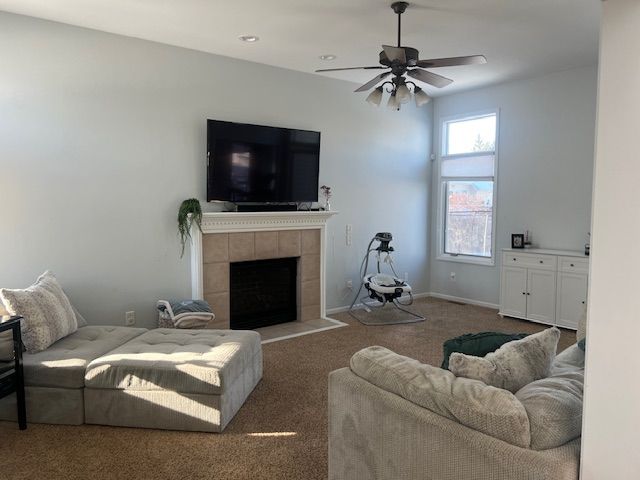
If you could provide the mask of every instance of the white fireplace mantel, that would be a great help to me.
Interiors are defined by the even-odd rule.
[[[320,278],[321,316],[325,318],[326,312],[325,274],[326,250],[326,226],[328,219],[339,212],[332,211],[298,211],[288,212],[220,212],[204,213],[201,226],[202,232],[195,227],[192,228],[191,257],[192,298],[197,299],[203,299],[203,259],[202,234],[291,230],[320,229],[321,246],[320,251]]]
[[[204,213],[202,221],[202,233],[220,233],[298,229],[312,229],[323,228],[330,217],[338,213],[334,211],[288,211],[283,212],[222,212]]]

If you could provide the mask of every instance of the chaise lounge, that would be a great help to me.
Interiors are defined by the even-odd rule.
[[[119,426],[212,432],[221,432],[235,415],[262,377],[262,355],[260,334],[252,331],[154,329],[108,326],[88,326],[82,317],[69,305],[69,314],[77,324],[77,329],[40,351],[23,354],[24,381],[28,422],[39,423],[78,425],[85,423]],[[0,399],[0,420],[17,421],[16,394]],[[57,288],[54,276],[46,273],[31,288]],[[0,363],[12,354],[12,344],[7,353],[7,338],[0,338]],[[68,301],[65,297],[56,301]]]
[[[246,331],[157,329],[149,331],[139,328],[104,326],[83,326],[71,335],[51,345],[47,350],[33,354],[25,353],[23,357],[28,422],[77,425],[86,423],[121,426],[196,431],[221,432],[237,412],[262,377],[262,355],[259,333]],[[0,400],[0,420],[17,420],[16,398],[14,394]]]

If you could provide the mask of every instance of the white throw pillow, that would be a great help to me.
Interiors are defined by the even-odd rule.
[[[76,331],[78,327],[77,320],[69,301],[55,277],[51,272],[47,271],[38,278],[36,283],[25,289],[0,289],[0,299],[8,312],[12,315],[20,315],[24,318],[21,325],[22,339],[27,352],[32,353],[44,350],[58,340]]]
[[[494,352],[488,354],[484,357],[477,357],[455,352],[450,355],[449,369],[454,375],[483,381],[485,384],[508,390],[514,393],[526,385],[536,380],[547,377],[550,373],[552,364],[556,354],[557,344],[560,337],[560,331],[554,327],[521,339],[506,343]]]

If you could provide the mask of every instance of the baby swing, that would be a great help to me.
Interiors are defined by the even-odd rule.
[[[390,232],[379,232],[371,239],[360,267],[360,276],[362,280],[359,288],[349,309],[350,314],[364,324],[371,325],[418,322],[424,320],[425,318],[405,308],[413,303],[412,288],[405,280],[400,279],[395,271],[391,254],[395,250],[390,244],[393,238]],[[368,314],[374,309],[381,309],[390,303],[402,312],[409,314],[412,318],[399,320],[390,318],[382,321],[371,321],[357,317],[353,313],[354,307],[364,286],[368,294],[360,299],[361,305]],[[373,251],[376,255],[377,267],[377,273],[368,273],[369,256]],[[381,258],[384,254],[382,262],[388,264],[393,275],[381,273]],[[379,242],[378,247],[373,247],[374,242]],[[369,299],[375,301],[370,303]]]

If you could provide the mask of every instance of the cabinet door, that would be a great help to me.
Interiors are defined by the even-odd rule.
[[[555,324],[556,302],[556,272],[547,270],[527,269],[527,318],[542,323]]]
[[[502,268],[501,289],[501,314],[506,315],[524,318],[526,317],[526,293],[527,271],[525,268],[513,267],[506,266]]]
[[[580,318],[583,314],[587,298],[587,290],[588,278],[586,274],[580,274],[561,272],[558,277],[557,310],[556,325],[568,328],[576,329]]]

